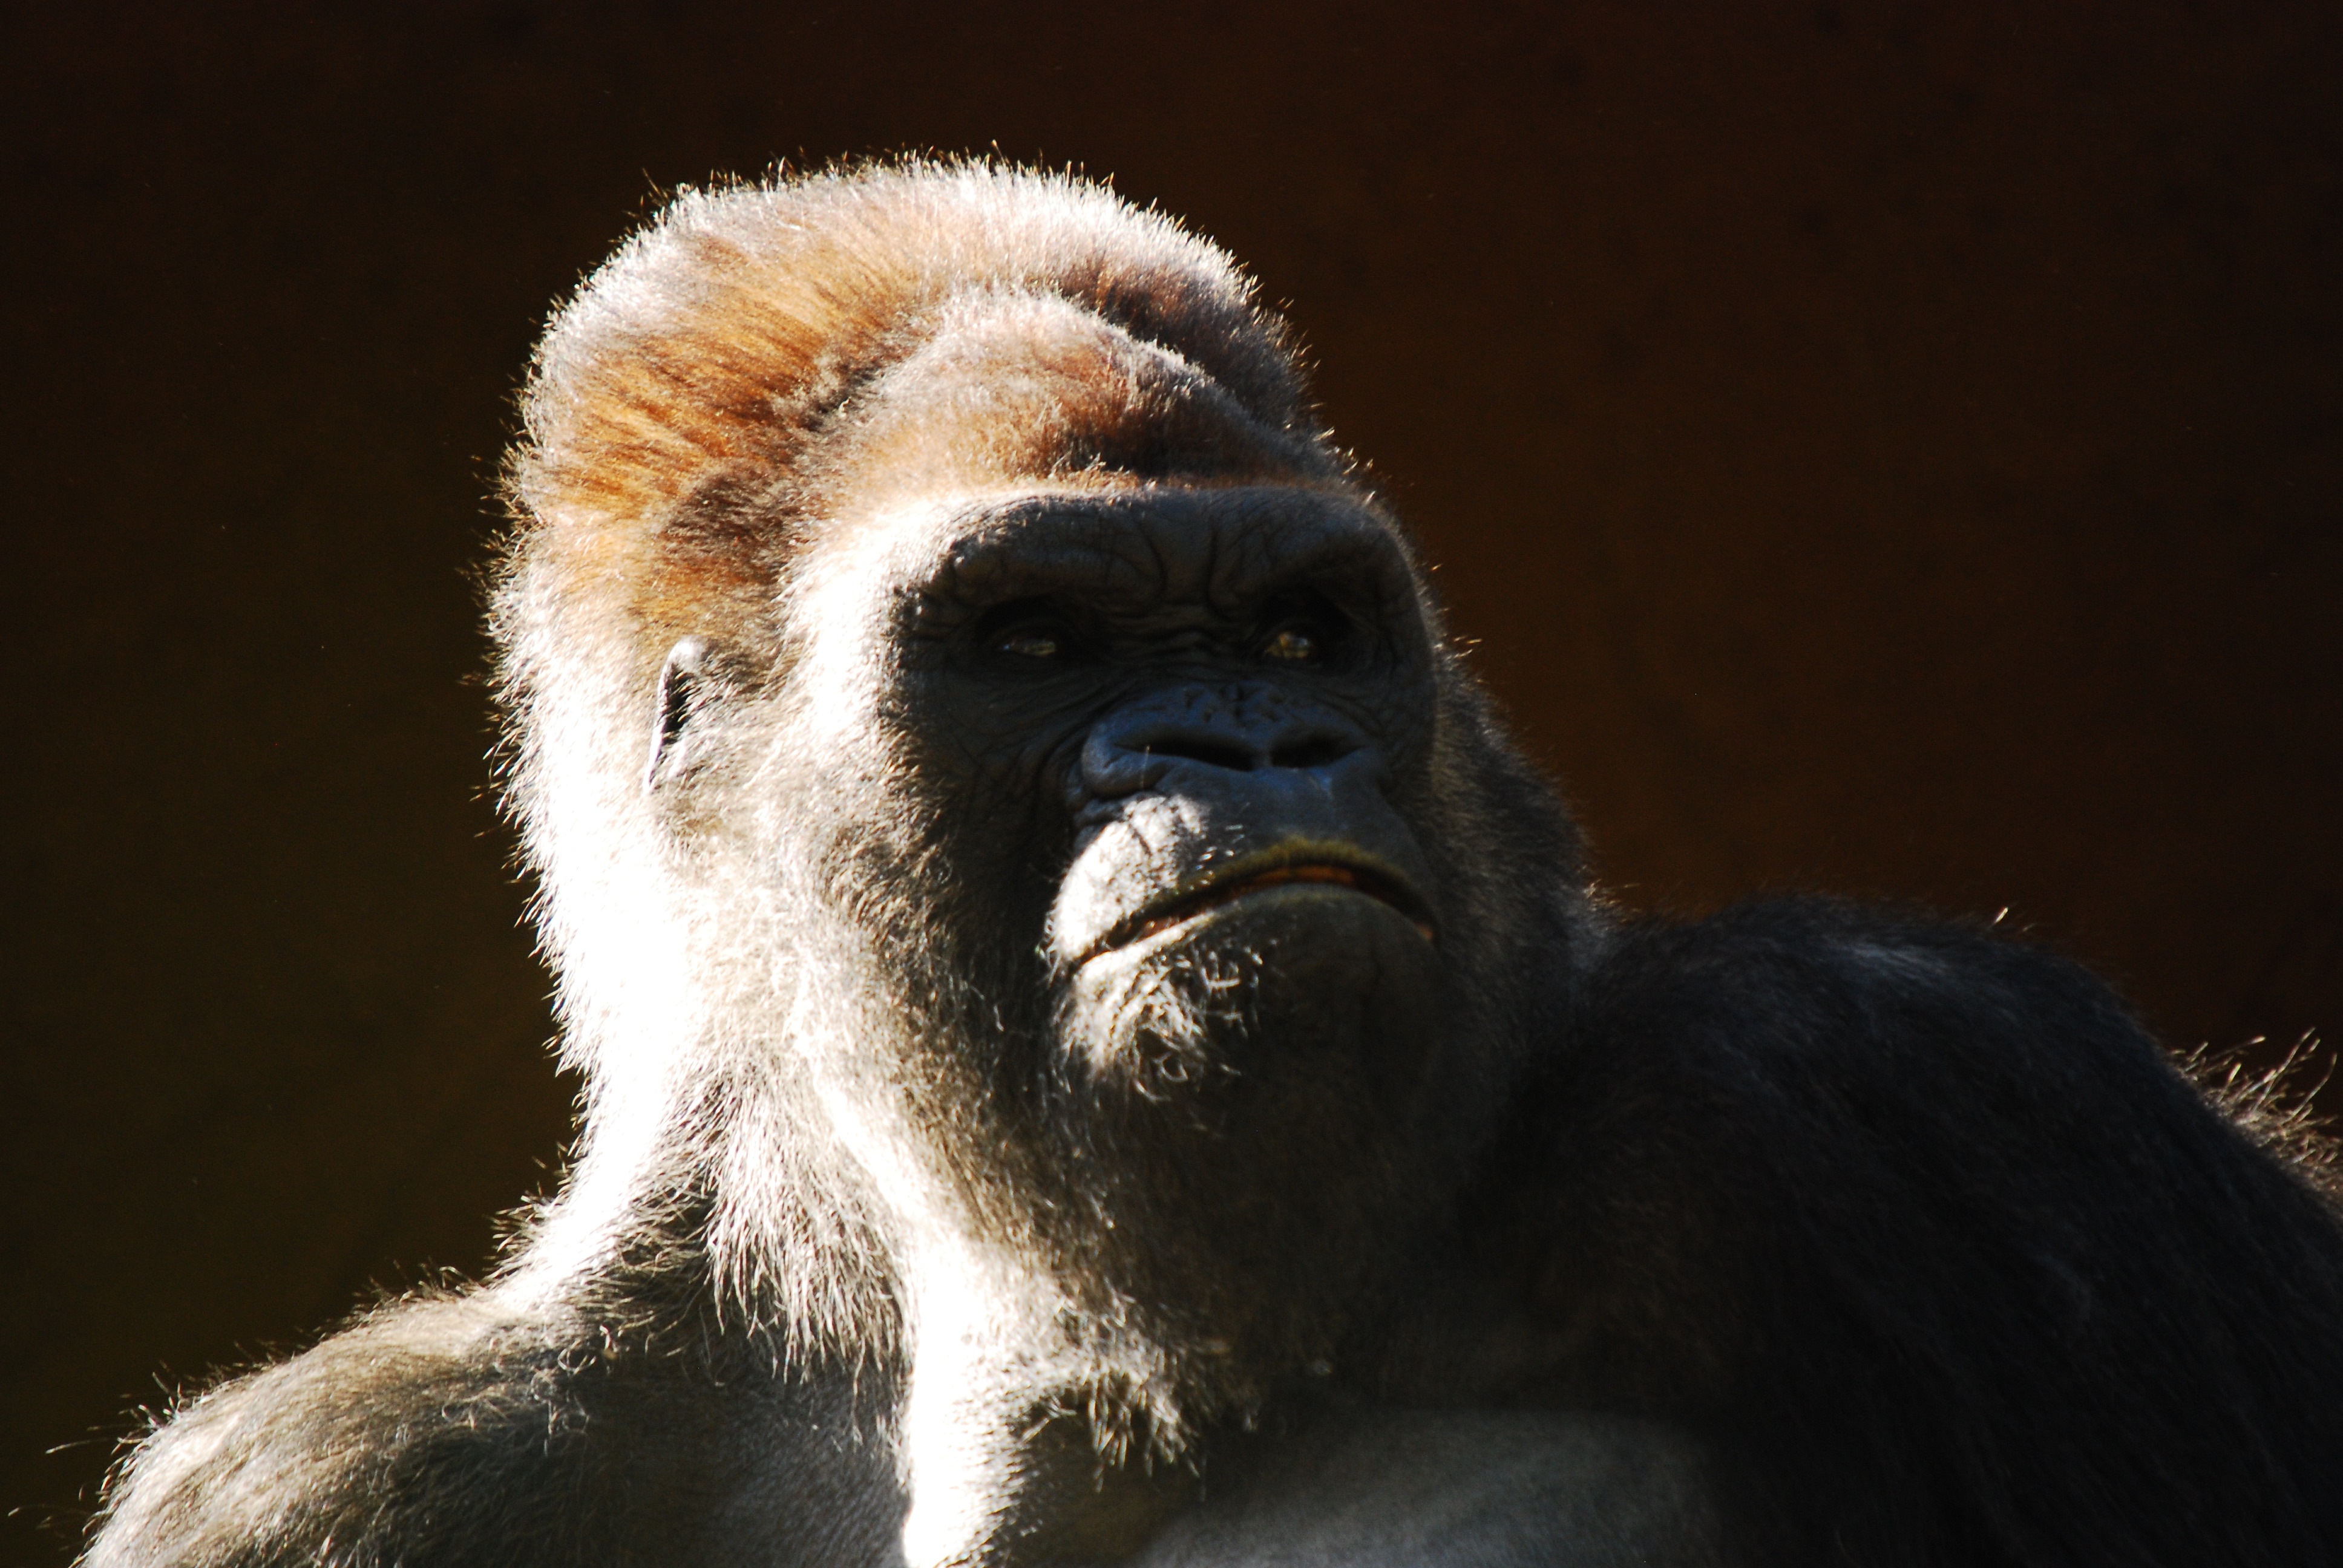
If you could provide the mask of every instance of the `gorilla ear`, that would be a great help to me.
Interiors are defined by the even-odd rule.
[[[694,634],[679,639],[669,651],[660,671],[654,699],[650,744],[643,785],[651,791],[683,776],[693,760],[690,731],[719,694],[717,656],[707,639]]]

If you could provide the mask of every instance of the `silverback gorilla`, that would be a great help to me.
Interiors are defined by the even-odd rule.
[[[987,166],[904,164],[684,196],[585,286],[543,341],[510,479],[518,519],[494,604],[514,737],[511,779],[586,1107],[575,1169],[487,1284],[381,1306],[316,1348],[187,1402],[122,1465],[90,1564],[2331,1564],[2343,1559],[2343,1232],[2317,1151],[2279,1117],[2210,1103],[2087,974],[1988,931],[1808,900],[1758,902],[1692,926],[1624,920],[1587,886],[1574,829],[1446,641],[1408,538],[1314,420],[1285,330],[1218,249],[1091,185]]]

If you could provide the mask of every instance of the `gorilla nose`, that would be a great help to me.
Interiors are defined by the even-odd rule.
[[[1328,768],[1370,750],[1368,739],[1355,726],[1331,711],[1272,687],[1197,687],[1158,694],[1125,708],[1098,724],[1086,739],[1081,757],[1081,789],[1094,799],[1112,799],[1155,787],[1175,769],[1203,768],[1228,773],[1249,773],[1270,769],[1310,770]]]

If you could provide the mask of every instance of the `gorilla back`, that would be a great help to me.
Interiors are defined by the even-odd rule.
[[[304,1355],[220,1385],[165,1421],[119,1468],[91,1564],[872,1563],[2333,1563],[2343,1544],[2343,1233],[2307,1141],[2209,1104],[2091,978],[1989,933],[1813,901],[1750,906],[1694,927],[1622,923],[1586,886],[1574,830],[1452,654],[1408,539],[1312,419],[1285,333],[1221,252],[1090,185],[984,166],[908,165],[686,195],[589,281],[546,335],[510,477],[517,518],[494,607],[513,736],[510,797],[538,874],[568,1054],[588,1082],[575,1166],[489,1282],[374,1310]]]

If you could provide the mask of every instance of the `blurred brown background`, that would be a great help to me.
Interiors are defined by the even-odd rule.
[[[792,158],[931,147],[1082,166],[1228,242],[1307,333],[1332,417],[1425,535],[1454,616],[1528,740],[1579,801],[1609,878],[1638,903],[1696,910],[1765,886],[1811,885],[2009,918],[2105,968],[2176,1045],[2343,1036],[2342,634],[2343,14],[2331,5],[1614,4],[1564,6],[835,7],[572,5],[294,9],[83,7],[0,39],[11,236],[5,247],[7,794],[0,875],[5,1252],[0,1252],[0,1556],[59,1561],[130,1407],[223,1362],[303,1342],[368,1291],[484,1262],[492,1214],[551,1180],[570,1096],[541,1050],[550,1028],[489,788],[476,588],[513,392],[543,312],[674,184]]]

